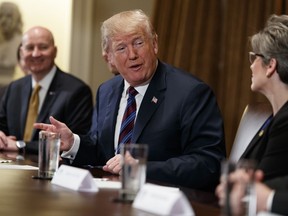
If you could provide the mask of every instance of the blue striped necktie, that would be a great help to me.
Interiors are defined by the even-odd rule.
[[[130,143],[134,126],[134,123],[136,115],[136,103],[135,96],[139,93],[134,89],[135,88],[131,86],[127,90],[129,95],[127,100],[127,104],[123,117],[120,130],[118,146],[116,153],[119,153],[119,145],[121,144]]]

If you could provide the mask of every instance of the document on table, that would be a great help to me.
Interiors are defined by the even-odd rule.
[[[0,169],[11,169],[26,170],[38,170],[38,167],[28,165],[24,165],[8,164],[0,164]]]
[[[272,213],[270,212],[260,212],[256,215],[259,216],[280,216],[282,215]]]
[[[121,182],[119,181],[110,181],[109,179],[105,178],[93,178],[94,181],[99,189],[120,189],[121,187]]]

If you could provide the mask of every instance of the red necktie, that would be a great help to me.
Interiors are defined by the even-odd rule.
[[[123,117],[121,125],[118,144],[126,143],[130,143],[134,126],[134,123],[136,115],[136,103],[135,96],[139,93],[134,89],[135,88],[130,86],[127,91],[129,95],[127,100],[127,104]],[[119,144],[116,152],[119,153]]]

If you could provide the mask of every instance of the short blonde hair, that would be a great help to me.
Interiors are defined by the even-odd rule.
[[[114,15],[108,19],[103,22],[101,28],[102,50],[102,54],[104,53],[108,53],[109,51],[109,41],[116,35],[120,33],[129,33],[134,31],[139,28],[143,29],[148,36],[149,38],[153,39],[158,36],[157,35],[153,27],[149,18],[142,10],[139,9],[135,10],[125,11]]]

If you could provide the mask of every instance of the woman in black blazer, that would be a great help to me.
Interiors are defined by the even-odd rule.
[[[247,159],[256,161],[259,172],[257,172],[256,178],[259,182],[256,183],[257,200],[257,211],[271,211],[275,213],[288,214],[288,207],[287,203],[288,197],[288,147],[287,143],[288,137],[288,46],[288,15],[272,15],[268,20],[264,29],[251,37],[251,45],[253,52],[249,52],[250,68],[252,72],[252,79],[251,90],[262,94],[267,98],[271,105],[273,113],[266,121],[254,137],[243,154],[240,159]],[[242,170],[237,170],[228,177],[234,184],[230,194],[231,211],[236,214],[238,210],[242,211],[241,205],[244,194],[242,183],[249,180],[249,176]],[[222,180],[216,189],[216,193],[219,198],[220,205],[226,203],[225,183]],[[274,183],[278,183],[283,188],[281,188]],[[260,183],[260,179],[264,181],[264,183]]]
[[[255,187],[257,202],[257,212],[271,212],[277,214],[284,215],[288,215],[288,175],[272,179],[264,183],[260,181],[263,179],[264,174],[261,170],[257,170],[255,174],[255,181],[256,179]],[[248,174],[242,170],[238,170],[229,176],[229,180],[234,183],[233,188],[230,195],[230,208],[232,211],[232,215],[243,215],[244,208],[242,208],[243,191],[243,187],[244,183],[250,180]],[[216,194],[219,198],[220,205],[223,205],[226,199],[225,194],[224,184],[220,184],[216,190]]]
[[[258,164],[257,168],[262,170],[265,174],[264,181],[280,176],[288,175],[288,147],[287,143],[288,137],[288,63],[288,15],[278,16],[273,14],[268,20],[265,28],[251,37],[251,45],[253,52],[249,52],[249,59],[251,64],[250,68],[252,72],[252,77],[251,90],[262,94],[267,98],[271,105],[273,113],[262,126],[254,137],[241,157],[241,159],[254,159]]]

